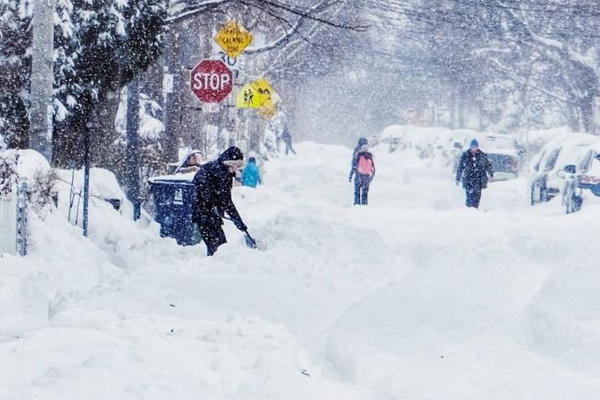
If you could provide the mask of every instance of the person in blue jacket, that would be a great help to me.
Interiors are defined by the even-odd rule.
[[[482,190],[487,187],[488,179],[488,175],[493,178],[493,169],[491,164],[488,159],[487,154],[481,151],[477,140],[473,139],[470,144],[470,148],[462,154],[458,166],[456,176],[456,185],[461,181],[466,194],[466,201],[465,205],[468,207],[478,208],[479,206]]]
[[[254,157],[250,157],[247,164],[242,172],[241,181],[242,185],[254,188],[259,184],[262,184],[260,176],[260,172]]]

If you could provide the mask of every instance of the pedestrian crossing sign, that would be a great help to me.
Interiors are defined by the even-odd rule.
[[[247,84],[242,87],[236,97],[236,107],[241,108],[259,108],[261,104],[260,103],[260,95],[258,91],[254,87],[252,84]]]

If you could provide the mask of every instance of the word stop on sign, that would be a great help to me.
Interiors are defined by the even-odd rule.
[[[223,91],[227,86],[231,84],[231,78],[229,74],[205,73],[198,72],[194,74],[193,78],[193,82],[192,86],[194,90],[204,90]]]

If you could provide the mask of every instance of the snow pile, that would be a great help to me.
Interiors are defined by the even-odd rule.
[[[422,127],[407,125],[392,125],[383,130],[380,136],[375,139],[382,149],[385,148],[390,152],[400,151],[403,152],[409,152],[424,160],[437,165],[449,166],[453,161],[458,150],[461,150],[453,147],[455,142],[462,146],[463,142],[469,137],[473,137],[475,131],[454,131],[431,127]]]
[[[266,252],[246,249],[242,236],[229,222],[224,226],[229,242],[212,258],[206,258],[203,246],[180,248],[171,239],[159,239],[155,225],[148,220],[132,223],[126,201],[121,212],[96,197],[90,208],[90,240],[82,240],[79,229],[65,221],[64,186],[59,187],[59,211],[34,221],[32,254],[24,259],[3,257],[0,272],[0,363],[10,365],[0,377],[0,398],[66,398],[357,399],[428,398],[493,399],[596,399],[600,349],[597,268],[598,250],[594,223],[600,214],[600,206],[585,207],[581,213],[565,216],[557,200],[531,208],[528,204],[528,183],[525,178],[493,183],[483,194],[481,211],[464,208],[464,192],[455,186],[445,167],[419,158],[417,154],[405,151],[402,157],[375,147],[377,174],[370,190],[370,207],[351,207],[353,185],[348,182],[351,148],[304,143],[297,146],[298,156],[281,158],[266,164],[265,185],[257,189],[235,188],[235,200],[250,232],[266,244]],[[123,196],[112,177],[104,171],[92,171],[92,194]]]

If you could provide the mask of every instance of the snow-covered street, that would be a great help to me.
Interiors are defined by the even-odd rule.
[[[597,221],[600,207],[592,204],[576,214],[565,216],[557,200],[530,208],[527,177],[492,184],[483,194],[481,210],[465,209],[462,189],[455,186],[449,170],[412,157],[409,153],[387,153],[375,147],[377,174],[372,187],[369,207],[351,207],[352,186],[347,179],[351,149],[307,143],[296,146],[299,155],[266,163],[265,184],[257,189],[235,188],[236,203],[252,233],[266,244],[265,252],[247,249],[239,232],[230,224],[225,228],[229,242],[213,258],[206,258],[204,245],[182,249],[171,239],[159,239],[157,225],[131,222],[100,201],[91,205],[90,240],[80,240],[78,231],[58,212],[34,221],[31,254],[26,259],[4,255],[0,272],[0,399],[554,399],[595,399],[600,390],[596,377],[600,371],[600,283]]]

